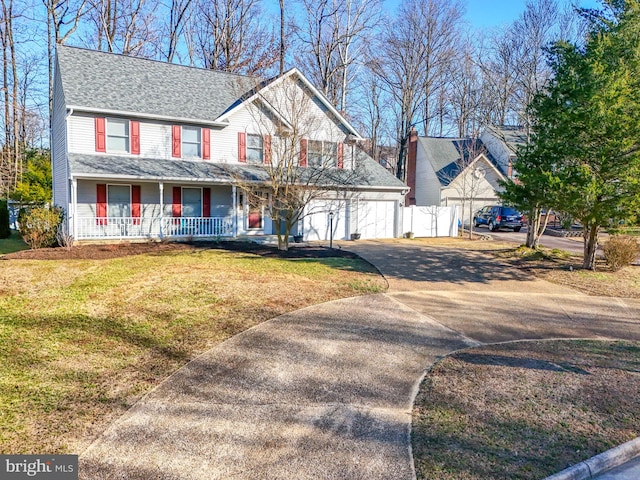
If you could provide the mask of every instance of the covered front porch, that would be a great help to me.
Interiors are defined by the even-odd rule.
[[[75,240],[166,239],[189,239],[268,235],[273,233],[272,221],[266,216],[266,207],[255,207],[248,205],[242,193],[233,185],[211,185],[187,183],[143,182],[125,182],[113,180],[103,183],[98,180],[78,179],[72,183],[71,211],[68,215],[70,233]]]

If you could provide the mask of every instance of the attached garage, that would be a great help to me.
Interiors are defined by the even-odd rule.
[[[364,200],[360,199],[353,202],[352,207],[353,214],[356,218],[354,224],[363,239],[386,238],[395,238],[396,202],[387,200]]]
[[[348,210],[346,201],[334,200],[314,200],[306,207],[307,213],[303,221],[303,233],[305,241],[328,241],[331,237],[330,232],[332,223],[333,229],[333,240],[345,240],[349,238],[349,233],[348,229],[349,223]],[[333,218],[332,220],[329,213],[333,213]]]

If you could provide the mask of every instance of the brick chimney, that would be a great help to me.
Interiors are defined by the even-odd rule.
[[[407,184],[411,189],[405,199],[405,205],[407,206],[416,205],[416,199],[415,195],[416,187],[416,167],[417,147],[418,135],[416,130],[413,126],[409,134],[408,142],[406,166],[406,172]]]

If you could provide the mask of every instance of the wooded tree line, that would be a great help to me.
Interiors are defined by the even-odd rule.
[[[528,125],[526,106],[551,75],[542,48],[561,38],[579,43],[585,32],[585,20],[565,0],[529,0],[517,21],[493,31],[477,31],[465,22],[463,0],[402,0],[392,12],[384,10],[381,0],[281,0],[277,3],[261,0],[0,0],[0,39],[2,46],[2,123],[0,159],[0,198],[13,190],[22,177],[27,150],[48,146],[48,125],[56,43],[60,43],[243,74],[273,76],[296,65],[369,140],[366,148],[379,161],[386,150],[387,161],[402,174],[402,165],[396,165],[395,158],[401,157],[409,129],[414,125],[421,134],[470,136],[488,124]]]

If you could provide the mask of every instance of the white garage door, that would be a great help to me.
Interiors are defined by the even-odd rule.
[[[357,213],[357,218],[358,232],[361,233],[361,238],[394,238],[395,212],[395,201],[389,201],[359,200],[358,204]]]
[[[308,241],[326,241],[330,240],[330,226],[331,222],[329,213],[333,211],[333,240],[343,240],[347,239],[347,209],[344,201],[312,201],[307,207],[308,214],[304,219],[304,238]]]

